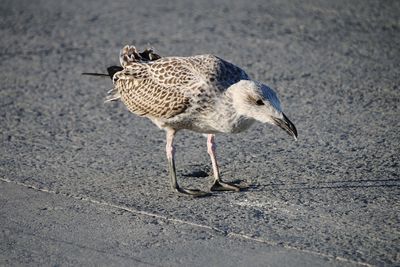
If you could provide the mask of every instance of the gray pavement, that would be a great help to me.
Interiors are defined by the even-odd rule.
[[[5,1],[0,6],[0,135],[0,265],[13,266],[20,265],[237,266],[400,266],[399,200],[400,118],[399,58],[400,52],[400,1],[219,1],[173,1]],[[147,120],[132,115],[119,103],[103,104],[103,98],[112,85],[109,80],[80,76],[83,71],[104,71],[106,66],[118,63],[118,50],[125,44],[133,44],[141,48],[151,44],[161,55],[186,55],[212,53],[243,67],[252,77],[273,87],[279,93],[285,112],[297,126],[300,141],[294,142],[279,129],[259,124],[243,134],[217,136],[218,152],[223,178],[230,181],[244,179],[253,186],[249,191],[237,193],[218,193],[209,198],[193,199],[178,196],[169,189],[164,148],[164,134]],[[203,136],[190,132],[180,132],[177,138],[177,170],[182,184],[206,189],[210,183],[210,165]]]
[[[57,193],[34,190],[12,183],[1,183],[1,193],[2,209],[6,210],[1,235],[1,263],[7,265],[65,265],[137,266],[296,266],[354,266],[349,262],[314,253],[270,245],[238,237],[227,237],[226,233],[221,233],[187,223],[145,215],[102,203],[76,199]]]

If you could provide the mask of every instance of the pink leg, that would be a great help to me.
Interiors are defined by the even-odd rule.
[[[212,164],[214,176],[214,182],[211,188],[211,191],[240,191],[240,187],[236,186],[232,184],[226,183],[221,180],[216,158],[216,151],[215,136],[212,134],[208,134],[207,139],[207,143],[208,153],[210,156]]]
[[[180,193],[197,197],[205,196],[209,195],[209,193],[201,191],[197,189],[189,189],[181,188],[178,184],[176,176],[176,171],[174,158],[175,154],[175,149],[173,145],[173,142],[176,131],[172,129],[167,129],[166,132],[166,152],[168,161],[169,173],[170,171],[171,185],[172,189]]]
[[[175,149],[173,145],[174,135],[175,137],[175,131],[173,130],[167,130],[166,135],[166,152],[169,165],[169,170],[171,178],[171,185],[173,189],[177,190],[177,188],[179,188],[176,177],[175,163],[174,159],[175,153]]]
[[[175,149],[173,145],[174,135],[175,137],[175,131],[173,130],[169,130],[167,131],[166,140],[166,149],[167,159],[170,160],[174,160],[175,153]]]
[[[219,168],[218,167],[216,157],[216,151],[215,136],[212,134],[208,134],[207,139],[207,145],[208,153],[210,156],[212,164],[215,180],[220,180]]]

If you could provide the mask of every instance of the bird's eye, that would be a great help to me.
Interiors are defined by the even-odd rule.
[[[260,106],[265,104],[264,103],[261,99],[260,99],[256,101],[256,105]]]

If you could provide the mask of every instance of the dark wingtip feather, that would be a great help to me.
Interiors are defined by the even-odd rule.
[[[119,66],[111,66],[107,68],[107,70],[108,74],[102,73],[87,73],[89,72],[82,73],[82,75],[99,76],[106,77],[110,77],[112,79],[115,73],[123,70],[123,68]]]
[[[80,73],[83,75],[98,76],[104,76],[108,77],[109,75],[108,74],[98,73]]]
[[[110,78],[112,79],[115,73],[123,70],[124,69],[120,66],[111,66],[107,68],[107,71]]]

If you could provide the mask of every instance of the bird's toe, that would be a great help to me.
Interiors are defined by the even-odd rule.
[[[211,193],[199,190],[200,189],[188,189],[179,187],[175,189],[178,193],[182,193],[181,194],[190,196],[195,197],[201,197],[210,196],[211,194]]]
[[[212,186],[211,186],[210,190],[213,191],[239,191],[244,188],[239,185],[231,184],[233,183],[228,183],[216,180]]]

